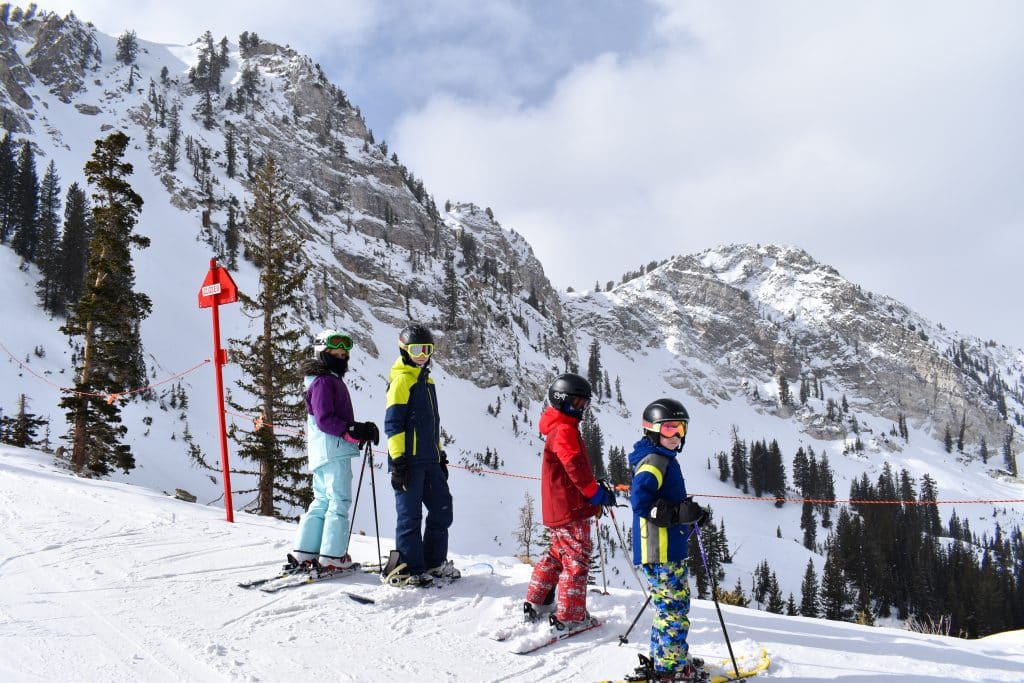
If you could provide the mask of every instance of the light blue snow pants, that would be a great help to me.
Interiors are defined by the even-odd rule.
[[[311,553],[318,553],[322,556],[340,558],[347,554],[349,541],[349,509],[351,504],[352,458],[333,458],[313,471],[312,482],[314,498],[305,514],[301,516],[295,550]]]

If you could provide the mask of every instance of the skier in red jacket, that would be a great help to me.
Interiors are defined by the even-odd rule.
[[[587,584],[592,545],[589,519],[600,514],[600,506],[614,504],[614,494],[606,483],[596,481],[579,430],[579,422],[590,403],[591,387],[585,378],[570,373],[558,376],[548,389],[548,406],[542,414],[539,427],[546,440],[543,454],[541,478],[543,523],[548,529],[552,545],[534,567],[524,606],[526,621],[536,621],[541,613],[551,611],[552,596],[557,585],[557,601],[551,623],[558,631],[579,629],[590,622],[586,607]]]

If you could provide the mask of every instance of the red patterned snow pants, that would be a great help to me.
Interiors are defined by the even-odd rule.
[[[526,597],[527,601],[542,605],[550,593],[557,586],[557,603],[556,618],[561,621],[580,621],[586,618],[586,606],[587,584],[592,545],[589,519],[548,528],[551,542],[548,552],[535,564]]]

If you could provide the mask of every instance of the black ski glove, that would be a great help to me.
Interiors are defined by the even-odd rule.
[[[659,500],[652,507],[648,516],[650,520],[655,526],[662,527],[671,527],[678,523],[678,505],[664,500]]]
[[[693,501],[691,496],[683,501],[677,504],[666,501],[658,501],[651,509],[649,517],[656,526],[663,527],[670,527],[682,524],[692,524],[699,527],[708,520],[708,511]]]
[[[702,507],[692,500],[689,496],[686,500],[679,504],[678,511],[678,524],[692,524],[700,528],[707,520],[709,515],[707,509]]]
[[[446,481],[447,481],[449,476],[448,465],[448,459],[445,451],[442,450],[439,462]]]
[[[360,447],[364,446],[367,442],[371,442],[376,446],[379,442],[379,430],[375,423],[369,422],[353,422],[349,424],[346,431],[349,436],[359,442]]]
[[[409,471],[408,470],[408,463],[405,457],[396,459],[392,459],[391,462],[392,469],[391,474],[391,485],[396,492],[401,491],[406,491],[408,486]]]

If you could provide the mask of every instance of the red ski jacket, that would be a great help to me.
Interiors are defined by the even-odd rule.
[[[588,503],[587,499],[597,493],[598,485],[592,472],[590,461],[578,429],[579,419],[568,416],[549,406],[542,414],[539,425],[540,433],[546,437],[541,469],[542,513],[544,526],[555,527],[594,516],[599,513],[599,507]]]

